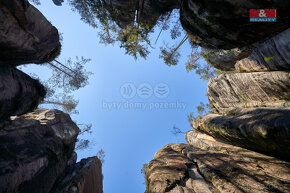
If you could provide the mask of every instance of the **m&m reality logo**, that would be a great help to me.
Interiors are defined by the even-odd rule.
[[[277,21],[276,10],[277,9],[250,9],[250,22],[275,22]]]

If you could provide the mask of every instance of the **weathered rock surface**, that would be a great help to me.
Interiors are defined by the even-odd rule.
[[[210,103],[214,111],[219,112],[217,113],[227,114],[234,110],[238,108],[261,107],[290,107],[290,73],[285,71],[275,71],[273,72],[265,72],[245,73],[241,73],[223,74],[215,78],[213,78],[209,81],[207,89],[207,95]]]
[[[156,5],[155,1],[145,0],[121,0],[123,1],[117,0],[104,0],[105,4],[105,6],[109,12],[110,12],[113,19],[121,28],[126,29],[127,26],[133,26],[136,21],[140,24],[141,28],[145,24],[149,26],[149,28],[153,28],[156,24],[159,17],[163,11],[159,9],[158,5],[162,6],[163,2],[156,2],[161,4]]]
[[[51,110],[39,109],[22,117],[17,117],[0,130],[0,152],[1,156],[0,161],[0,192],[11,193],[48,193],[51,189],[57,179],[63,172],[72,154],[74,146],[79,130],[75,123],[70,119],[69,115],[57,110]]]
[[[72,193],[103,193],[102,182],[103,177],[102,174],[102,164],[100,160],[96,157],[90,157],[92,158],[83,159],[79,162],[71,166],[66,169],[62,178],[57,183],[56,182],[57,186],[53,191],[52,189],[51,193],[67,193],[65,192]]]
[[[252,53],[250,56],[237,62],[235,68],[237,72],[252,72],[269,71],[286,70],[290,70],[290,27],[288,29],[271,38],[258,46]]]
[[[220,70],[225,71],[234,71],[235,69],[235,65],[237,61],[249,56],[254,48],[251,46],[248,47],[246,47],[239,49],[240,48],[236,48],[229,50],[212,50],[214,51],[208,50],[211,52],[210,53],[207,58],[207,62],[213,67]]]
[[[43,86],[36,80],[31,78],[31,77],[15,68],[8,65],[0,62],[0,120],[7,119],[11,116],[20,115],[32,111],[36,108],[45,95],[45,90]],[[2,124],[1,122],[0,129]]]
[[[179,8],[180,4],[180,0],[156,0],[154,1],[153,1],[155,8],[155,9],[163,12],[170,11],[173,9],[175,9]]]
[[[192,36],[196,43],[204,47],[216,49],[226,49],[239,48],[250,45],[265,39],[285,30],[289,27],[290,22],[289,15],[290,1],[278,1],[274,0],[264,1],[243,0],[231,1],[220,0],[216,1],[208,0],[184,0],[181,4],[180,17],[183,28]],[[249,22],[249,9],[253,9],[262,8],[277,8],[277,12],[278,22],[259,23]]]
[[[206,133],[214,138],[219,139],[231,144],[250,149],[290,161],[290,108],[283,109],[269,108],[258,108],[254,109],[245,109],[240,112],[236,112],[236,114],[226,116],[215,114],[210,114],[196,118],[193,123],[193,128]]]
[[[154,158],[148,165],[146,173],[147,186],[146,193],[161,193],[165,192],[176,193],[226,193],[230,192],[241,193],[251,193],[290,192],[290,164],[286,162],[270,157],[264,155],[228,145],[223,149],[219,150],[214,148],[218,143],[221,148],[224,143],[213,141],[216,144],[210,145],[211,140],[208,140],[207,145],[196,145],[194,142],[192,145],[180,144],[170,144],[165,146],[155,154]],[[205,137],[201,139],[194,139],[191,141],[203,141]],[[202,149],[196,147],[201,147]]]
[[[59,40],[59,35],[57,30],[35,7],[31,5],[25,0],[1,0],[0,3],[0,61],[6,62],[12,65],[16,65],[30,63],[43,63],[49,61],[53,59],[59,54],[61,46]]]

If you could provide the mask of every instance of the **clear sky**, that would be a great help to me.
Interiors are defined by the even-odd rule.
[[[104,45],[99,43],[97,31],[81,21],[78,13],[71,11],[70,7],[65,3],[60,7],[55,6],[50,0],[41,1],[42,5],[37,7],[46,17],[63,35],[62,51],[59,60],[63,62],[65,58],[78,56],[93,59],[87,66],[87,70],[95,74],[90,78],[89,85],[75,92],[75,98],[79,99],[78,115],[72,115],[73,119],[80,123],[93,124],[93,133],[87,136],[92,142],[90,148],[78,152],[78,160],[91,156],[95,156],[99,149],[103,148],[106,155],[103,167],[104,183],[104,193],[143,193],[145,189],[143,176],[140,172],[143,163],[148,163],[159,149],[168,143],[185,142],[184,135],[175,137],[170,132],[174,125],[184,131],[190,130],[186,115],[195,110],[200,101],[206,103],[207,99],[205,95],[207,82],[200,80],[194,72],[186,73],[185,64],[190,48],[189,44],[182,45],[181,53],[185,53],[180,60],[179,66],[167,67],[159,57],[159,48],[164,40],[170,40],[169,33],[162,33],[159,44],[153,46],[157,49],[149,55],[147,60],[140,59],[136,61],[131,56],[125,55],[125,51],[118,46]],[[43,66],[28,65],[25,71],[36,73],[41,79],[49,77],[51,70]],[[156,27],[156,33],[152,36],[154,41],[159,31]],[[179,42],[177,41],[168,42],[172,44]],[[150,89],[150,85],[153,91],[151,96]]]

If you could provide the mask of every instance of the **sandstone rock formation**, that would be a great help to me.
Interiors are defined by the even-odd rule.
[[[290,27],[288,29],[282,32],[266,41],[262,43],[252,52],[250,56],[237,62],[235,66],[236,72],[258,72],[265,71],[290,70]]]
[[[71,156],[79,130],[75,123],[70,119],[69,115],[63,113],[57,110],[51,110],[39,109],[34,112],[21,117],[16,118],[5,126],[0,132],[0,150],[1,154],[0,163],[0,192],[31,193],[49,193],[55,182],[65,169],[67,162]]]
[[[1,0],[0,3],[1,7],[0,8],[0,61],[8,63],[12,65],[16,65],[30,63],[42,63],[50,61],[56,57],[60,52],[61,46],[59,40],[59,35],[57,30],[35,7],[31,5],[25,0]]]
[[[33,79],[24,73],[19,70],[4,63],[0,63],[0,120],[7,119],[11,116],[24,114],[33,110],[36,108],[45,95],[45,90],[43,86],[38,81]],[[0,127],[1,129],[2,122],[0,122]]]
[[[55,193],[73,192],[80,193],[103,193],[102,182],[103,177],[102,174],[102,164],[100,160],[96,157],[90,157],[92,158],[83,159],[79,162],[69,167],[65,170],[64,174],[57,183],[57,187],[51,192]]]
[[[155,9],[163,12],[170,11],[173,9],[175,9],[179,8],[180,4],[180,0],[157,0],[153,1]]]
[[[36,111],[22,116],[13,118],[12,121],[6,123],[5,127],[0,132],[0,151],[1,155],[0,162],[0,193],[54,193],[58,192],[65,193],[102,193],[102,165],[99,159],[95,157],[85,159],[78,163],[75,163],[76,159],[76,153],[74,153],[75,144],[79,129],[71,119],[69,115],[57,110],[37,109]]]
[[[290,89],[289,52],[288,29],[286,31],[274,37],[259,45],[249,57],[237,62],[240,72],[250,72],[252,73],[233,73],[223,74],[209,81],[207,91],[212,113],[194,119],[192,126],[195,130],[185,133],[187,144],[168,144],[156,153],[153,160],[148,164],[146,174],[146,193],[227,193],[231,192],[240,193],[269,193],[276,192],[283,193],[290,192],[290,127]],[[254,36],[247,34],[236,41],[226,42],[239,37],[240,30],[237,30],[237,36],[214,39],[222,30],[212,32],[213,36],[209,33],[214,29],[220,30],[219,25],[238,18],[226,18],[232,14],[230,10],[224,10],[226,14],[218,13],[219,6],[225,8],[231,4],[239,5],[238,1],[218,4],[215,1],[216,9],[210,3],[189,0],[183,2],[182,13],[186,13],[192,25],[190,29],[192,33],[200,33],[196,40],[204,41],[201,37],[205,34],[205,44],[231,47],[230,44],[237,46],[239,42],[243,45],[243,38],[249,35],[249,44]],[[217,67],[226,70],[232,70],[233,64],[239,59],[240,50],[236,49],[233,53],[228,51],[215,52],[212,59],[216,59]],[[240,4],[241,9],[236,9],[242,12],[245,6],[250,6],[252,2],[244,1],[250,4]],[[250,25],[245,27],[241,26],[241,30],[247,29]],[[190,11],[194,12],[195,16],[190,16]],[[184,12],[184,3],[188,3],[186,8]],[[266,34],[257,35],[258,39]],[[217,25],[209,25],[214,21]],[[211,9],[201,9],[210,6]],[[253,71],[268,71],[266,72],[252,72]],[[222,61],[226,63],[222,67]],[[269,54],[272,58],[268,60]],[[193,17],[198,17],[195,21]]]
[[[214,111],[224,114],[229,114],[233,110],[238,108],[261,107],[290,107],[290,73],[283,71],[276,71],[272,72],[265,72],[245,73],[241,73],[223,74],[215,78],[213,78],[209,81],[207,89],[207,95],[210,103]]]
[[[215,114],[209,114],[195,119],[193,123],[193,128],[203,132],[217,139],[219,139],[231,144],[249,149],[290,161],[290,108],[283,109],[273,108],[255,108],[253,109],[245,109],[234,113],[236,114],[226,116]]]
[[[246,47],[239,49],[240,48],[236,48],[229,50],[207,50],[211,53],[207,56],[206,60],[211,66],[217,69],[224,71],[234,71],[235,69],[235,65],[237,61],[249,56],[251,53],[253,49],[252,45],[248,47]]]
[[[181,4],[180,17],[183,28],[192,36],[196,43],[204,47],[218,49],[224,49],[241,48],[263,40],[288,28],[290,23],[289,18],[290,1],[278,1],[274,0],[264,1],[256,1],[246,0],[230,1],[220,0],[216,1],[208,0],[184,0]],[[249,9],[253,9],[262,8],[277,8],[277,17],[279,18],[279,22],[257,23],[253,22],[249,22]]]
[[[290,192],[290,164],[286,162],[270,157],[243,149],[234,147],[226,144],[224,149],[211,148],[218,146],[223,147],[223,143],[208,139],[203,145],[192,143],[191,145],[183,144],[170,144],[165,146],[155,154],[154,158],[148,165],[146,173],[146,182],[147,186],[146,193],[162,193],[166,192],[175,193],[216,193],[233,192],[237,193],[286,192]],[[206,141],[204,135],[201,139],[193,139],[190,141]]]
[[[36,109],[40,101],[44,98],[46,91],[39,81],[33,79],[14,67],[17,65],[29,63],[42,63],[47,62],[55,58],[60,53],[60,45],[58,32],[42,14],[25,0],[0,0],[0,118],[0,193],[55,193],[55,191],[65,193],[102,193],[102,164],[96,157],[85,160],[75,164],[77,156],[74,151],[79,129],[71,119],[69,115],[57,110]],[[61,3],[63,0],[54,0],[55,3]]]
[[[158,10],[158,9],[155,4],[155,1],[145,0],[126,0],[122,1],[116,0],[104,0],[106,8],[110,12],[113,19],[121,28],[126,29],[127,26],[133,26],[134,22],[138,22],[142,28],[142,25],[148,25],[150,29],[151,28],[152,28],[156,25],[157,21],[160,16],[162,12],[162,10]],[[161,4],[163,4],[162,1]]]

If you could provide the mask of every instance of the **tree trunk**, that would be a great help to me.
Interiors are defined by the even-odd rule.
[[[43,103],[50,104],[58,105],[65,106],[68,104],[60,103],[62,102],[50,101],[45,101],[44,99]]]
[[[65,65],[55,59],[53,60],[65,68],[69,70],[74,73],[77,73]]]
[[[155,42],[155,44],[156,44],[163,30],[164,25],[165,25],[164,23],[163,26],[162,26],[157,38]],[[172,11],[171,11],[164,22],[167,22],[171,15]]]
[[[49,64],[53,67],[67,75],[71,77],[74,77],[72,75],[66,72],[53,64],[54,63],[48,62],[48,64]]]
[[[186,34],[185,36],[180,43],[173,51],[169,57],[170,59],[174,54],[183,44],[188,38],[188,37]]]

